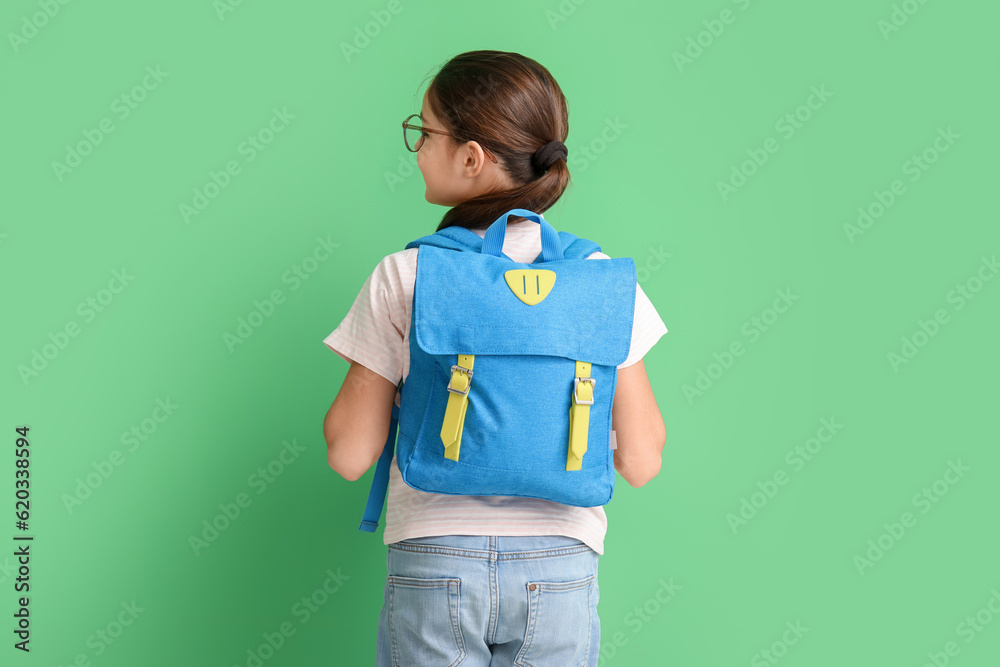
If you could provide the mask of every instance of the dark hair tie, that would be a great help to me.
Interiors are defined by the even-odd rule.
[[[548,170],[551,165],[558,159],[566,160],[568,156],[568,150],[564,143],[558,140],[554,140],[549,142],[537,150],[532,156],[532,163],[538,170],[543,171]]]

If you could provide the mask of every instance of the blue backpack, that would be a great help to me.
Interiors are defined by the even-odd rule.
[[[512,209],[493,222],[482,238],[470,229],[454,225],[407,243],[406,248],[419,247],[409,336],[410,366],[406,382],[399,385],[399,406],[393,405],[388,439],[379,459],[360,530],[374,533],[381,515],[398,428],[397,464],[405,484],[426,492],[464,495],[533,497],[585,508],[607,504],[613,495],[615,474],[611,445],[612,409],[618,366],[626,360],[630,348],[636,291],[636,270],[633,258],[584,259],[601,248],[594,242],[554,228],[539,215],[525,209]],[[508,218],[513,214],[540,224],[542,252],[531,264],[515,262],[502,252]]]

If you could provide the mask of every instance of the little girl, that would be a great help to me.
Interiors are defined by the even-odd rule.
[[[394,458],[389,480],[384,542],[388,546],[387,577],[377,636],[377,665],[410,667],[526,665],[597,665],[600,644],[598,567],[607,525],[604,507],[581,508],[535,498],[436,494],[416,490],[403,482]],[[425,93],[420,113],[404,120],[404,142],[416,154],[429,203],[450,207],[435,231],[458,224],[484,237],[487,227],[508,210],[519,207],[541,214],[558,200],[570,181],[564,140],[568,132],[567,105],[561,89],[546,68],[519,53],[478,50],[455,56],[436,74]],[[410,317],[419,247],[388,254],[367,278],[345,319],[323,342],[351,366],[323,424],[330,466],[347,480],[358,480],[378,460],[387,438],[391,411],[399,383],[408,375]],[[642,486],[659,472],[666,431],[641,358],[667,330],[654,307],[637,284],[630,352],[619,367],[612,414],[617,446],[614,452],[615,469],[633,487]],[[516,262],[531,263],[541,253],[540,224],[512,216],[509,220],[502,252]],[[605,253],[595,252],[586,259],[610,259]]]

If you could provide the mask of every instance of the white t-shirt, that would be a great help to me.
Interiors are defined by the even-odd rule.
[[[498,496],[465,496],[424,492],[410,487],[403,481],[394,457],[390,470],[384,537],[385,545],[410,538],[440,535],[563,535],[579,539],[602,555],[607,524],[604,506],[581,508],[541,499]],[[388,255],[380,261],[363,285],[351,308],[341,323],[323,342],[347,362],[354,361],[381,375],[394,384],[405,378],[409,370],[409,332],[418,248],[410,248]],[[624,368],[638,362],[668,329],[638,283],[629,356],[618,368]],[[541,251],[540,226],[529,219],[508,224],[502,252],[516,262],[532,263]],[[604,252],[594,252],[586,259],[610,259]],[[472,230],[482,237],[486,229]]]

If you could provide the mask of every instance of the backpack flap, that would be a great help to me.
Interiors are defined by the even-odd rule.
[[[614,482],[613,457],[608,442],[618,365],[626,360],[630,348],[636,289],[636,270],[632,258],[586,260],[574,258],[525,264],[490,255],[421,244],[418,256],[410,332],[410,373],[402,389],[397,462],[404,480],[414,488],[439,493],[538,497],[578,506],[597,506],[610,501]]]
[[[420,246],[412,312],[413,332],[421,349],[432,355],[474,354],[479,355],[551,355],[615,366],[626,361],[630,347],[636,291],[636,269],[632,258],[573,260],[527,264],[475,253],[461,254],[431,246]],[[556,278],[550,292],[536,305],[528,305],[520,299],[504,277],[511,270],[553,271]],[[533,293],[537,285],[525,285],[530,275],[520,285]]]

